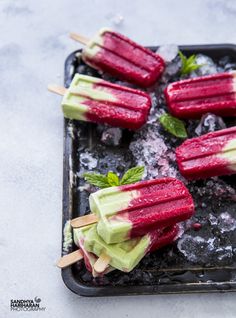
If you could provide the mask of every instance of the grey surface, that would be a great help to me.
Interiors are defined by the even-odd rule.
[[[64,285],[61,279],[60,272],[54,265],[60,255],[61,239],[62,162],[63,148],[62,146],[63,120],[59,107],[60,97],[49,94],[46,89],[48,83],[63,83],[63,64],[67,55],[80,46],[68,38],[68,31],[76,31],[89,37],[102,25],[112,27],[145,45],[168,43],[186,44],[201,43],[236,43],[236,1],[218,0],[186,0],[118,1],[110,0],[96,1],[88,0],[34,1],[8,1],[0,1],[0,103],[1,107],[0,126],[0,158],[1,162],[0,185],[0,208],[1,212],[0,251],[0,317],[73,317],[139,317],[143,316],[154,317],[235,317],[236,303],[234,294],[210,294],[150,296],[91,299],[81,298],[71,293]],[[19,299],[32,298],[39,295],[46,312],[10,312],[9,306],[10,299]],[[120,16],[123,16],[123,21],[119,24]]]

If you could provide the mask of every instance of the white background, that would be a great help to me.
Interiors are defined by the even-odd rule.
[[[80,46],[68,38],[68,31],[76,31],[88,36],[92,35],[102,26],[112,27],[145,45],[154,45],[168,43],[186,44],[201,43],[236,43],[236,1],[224,0],[117,0],[67,0],[55,1],[42,0],[23,1],[0,0],[0,7],[0,146],[0,209],[1,213],[0,248],[0,317],[95,317],[176,317],[215,317],[235,317],[236,307],[235,294],[204,294],[125,297],[91,299],[78,297],[69,291],[63,284],[59,270],[55,267],[55,263],[60,255],[61,241],[63,128],[63,120],[60,108],[60,97],[49,94],[46,88],[48,83],[63,84],[63,64],[67,55]],[[46,313],[9,312],[10,299],[31,298],[36,296],[42,298],[42,306],[46,306]],[[124,17],[122,24],[116,24],[119,15]]]

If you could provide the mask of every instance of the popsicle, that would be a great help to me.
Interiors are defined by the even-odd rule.
[[[103,189],[91,194],[89,198],[90,206],[91,211],[98,217],[97,232],[107,244],[122,242],[131,238],[144,235],[151,230],[172,225],[178,222],[183,221],[191,217],[194,211],[194,206],[192,198],[187,189],[181,181],[173,178],[163,178],[139,182],[134,184],[107,188]]]
[[[130,272],[140,261],[148,252],[152,252],[160,248],[173,242],[177,236],[179,231],[178,225],[171,226],[165,229],[160,229],[149,232],[143,237],[134,238],[124,242],[115,244],[106,244],[98,234],[96,230],[96,225],[93,225],[88,232],[85,239],[84,244],[86,250],[97,255],[97,257],[106,257],[106,262],[110,264],[112,267],[125,272]]]
[[[223,117],[230,116],[236,116],[236,71],[226,73],[222,73],[201,77],[194,78],[172,83],[167,86],[165,93],[166,100],[170,111],[174,116],[185,119],[189,119],[200,118],[204,113],[210,112]]]
[[[98,258],[95,254],[92,253],[87,251],[84,245],[87,235],[92,226],[87,226],[82,228],[76,229],[73,230],[73,236],[74,242],[80,249],[83,255],[85,265],[88,271],[92,273],[93,277],[103,276],[104,275],[114,270],[113,266],[108,266],[103,272],[99,273],[94,269],[94,264],[97,262]]]
[[[116,77],[130,82],[142,87],[149,87],[155,83],[164,71],[165,63],[163,59],[157,54],[148,49],[141,46],[123,35],[106,28],[103,28],[90,40],[73,33],[69,35],[75,40],[81,42],[86,45],[82,52],[82,57],[84,62],[96,69],[106,72]]]
[[[151,105],[151,100],[149,95],[144,92],[110,83],[101,79],[84,75],[76,74],[75,75],[68,90],[63,90],[64,96],[62,102],[62,107],[65,118],[106,124],[123,128],[134,129],[138,129],[146,122]],[[60,89],[54,86],[49,86],[49,90],[60,94]]]
[[[196,179],[203,179],[215,176],[229,175],[236,173],[236,126],[218,131],[209,133],[199,137],[186,140],[185,142],[176,149],[176,157],[180,172],[186,178],[191,180]]]

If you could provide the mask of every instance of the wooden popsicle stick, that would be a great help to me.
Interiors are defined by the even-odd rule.
[[[98,216],[92,213],[92,214],[85,215],[71,220],[70,223],[73,228],[77,228],[92,224],[97,223],[98,221]]]
[[[48,89],[49,91],[63,96],[66,92],[67,90],[65,87],[52,84],[50,84],[49,86],[48,84]]]
[[[83,259],[83,255],[80,249],[78,250],[77,250],[60,258],[58,262],[57,261],[57,266],[60,268],[64,268],[75,263],[80,260]]]
[[[104,251],[104,254],[103,252],[95,263],[94,265],[94,269],[97,273],[101,273],[105,271],[111,260],[110,256],[108,256]]]
[[[87,45],[89,42],[91,40],[83,36],[76,33],[71,32],[69,35],[71,39],[72,39],[85,45]]]

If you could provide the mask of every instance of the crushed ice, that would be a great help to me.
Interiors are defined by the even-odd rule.
[[[218,177],[214,177],[204,182],[203,186],[199,186],[197,182],[196,185],[192,182],[189,188],[190,192],[195,194],[201,197],[205,197],[209,199],[213,199],[213,201],[216,197],[219,199],[219,203],[222,199],[224,201],[227,199],[233,200],[233,199],[236,194],[236,192],[234,188],[233,188],[228,184],[219,178]],[[207,206],[205,203],[205,207]]]
[[[122,130],[119,128],[109,128],[103,131],[101,139],[102,143],[103,143],[109,146],[118,146],[120,143],[122,136]]]
[[[85,183],[83,186],[79,186],[78,189],[80,192],[86,191],[90,193],[91,191],[91,185],[89,183]]]
[[[236,220],[231,214],[227,212],[222,212],[217,218],[215,215],[211,214],[209,216],[209,221],[212,226],[217,226],[219,229],[221,233],[223,233],[233,231],[236,229]]]
[[[69,122],[67,126],[67,129],[70,137],[73,139],[75,138],[74,134],[74,130],[73,126],[71,122]]]
[[[232,246],[226,246],[222,247],[219,245],[219,241],[215,238],[204,238],[200,236],[195,236],[195,237],[185,234],[178,240],[177,246],[180,252],[191,262],[195,263],[208,264],[211,259],[217,257],[219,261],[227,259],[227,260],[232,258],[233,254]]]
[[[149,94],[151,98],[152,106],[150,110],[147,122],[148,124],[155,123],[156,123],[158,118],[165,112],[163,109],[157,107],[158,105],[158,97],[157,99],[156,93],[153,92]]]
[[[91,153],[87,152],[85,152],[80,154],[80,162],[81,166],[89,170],[91,170],[97,167],[97,163],[98,163],[97,159],[93,157]]]
[[[145,127],[135,134],[133,140],[130,144],[129,148],[131,151],[135,159],[137,165],[143,165],[146,169],[145,173],[145,177],[150,178],[154,178],[158,177],[167,176],[175,177],[179,174],[177,170],[173,165],[172,161],[175,156],[174,152],[171,150],[169,150],[169,146],[165,143],[164,137],[160,134],[158,124],[147,124]]]

